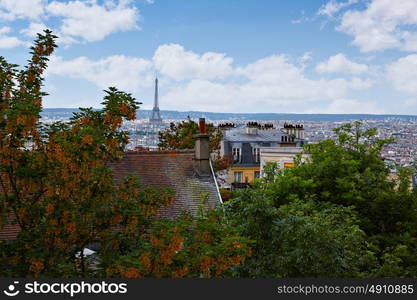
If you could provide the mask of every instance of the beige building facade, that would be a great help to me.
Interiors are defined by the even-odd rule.
[[[294,159],[296,155],[302,153],[303,147],[261,147],[260,150],[260,173],[262,177],[264,167],[266,163],[277,163],[278,168],[285,168],[294,166]],[[302,159],[304,160],[308,158],[308,154],[302,154]]]

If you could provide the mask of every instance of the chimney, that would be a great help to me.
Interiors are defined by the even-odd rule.
[[[199,121],[199,128],[200,134],[206,134],[206,127],[205,120],[204,118],[200,118]]]
[[[304,139],[304,129],[303,125],[297,124],[299,125],[294,126],[296,127],[296,138],[300,139]]]
[[[248,122],[246,125],[246,134],[253,135],[257,135],[258,131],[259,124],[256,122]]]
[[[206,132],[206,126],[204,118],[199,118],[199,131],[201,132],[193,137],[196,139],[195,148],[195,158],[197,165],[197,171],[200,176],[210,176],[211,171],[209,161],[210,156],[209,147],[209,136]]]
[[[254,127],[246,127],[246,133],[250,135],[257,135],[258,133],[258,128]]]

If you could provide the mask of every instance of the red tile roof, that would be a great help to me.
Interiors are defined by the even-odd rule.
[[[173,152],[167,151],[131,152],[127,152],[122,159],[114,163],[108,164],[113,168],[114,176],[116,183],[121,183],[126,176],[132,174],[136,175],[141,179],[141,183],[158,189],[162,187],[169,187],[175,191],[174,201],[169,205],[161,209],[159,216],[172,218],[180,215],[182,211],[187,211],[194,215],[197,214],[199,206],[206,199],[206,208],[211,209],[217,206],[221,201],[218,195],[213,176],[202,177],[197,174],[195,168],[194,151],[186,150]]]

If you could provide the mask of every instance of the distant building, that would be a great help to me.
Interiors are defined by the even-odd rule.
[[[306,159],[308,156],[308,154],[302,154],[302,147],[265,147],[260,149],[260,168],[261,176],[264,175],[263,171],[266,164],[269,163],[276,163],[278,168],[285,168],[294,166],[294,159],[298,153],[302,155],[302,159]]]
[[[232,123],[225,126],[219,126],[223,131],[223,138],[221,145],[220,156],[231,156],[232,164],[229,169],[227,182],[234,188],[243,187],[249,184],[253,183],[254,179],[261,177],[261,148],[274,147],[301,147],[305,143],[303,129],[303,125],[293,125],[285,124],[283,129],[277,129],[271,124],[260,124],[256,122],[248,122],[245,127],[235,128]]]
[[[159,105],[158,92],[158,78],[155,78],[155,89],[154,100],[154,104],[151,117],[150,116],[149,122],[152,124],[158,125],[162,123],[162,119],[160,113]]]

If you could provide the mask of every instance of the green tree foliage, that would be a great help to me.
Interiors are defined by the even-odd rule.
[[[7,223],[17,224],[21,229],[15,241],[0,241],[0,275],[18,277],[71,277],[80,276],[84,277],[112,275],[123,276],[127,274],[112,271],[120,258],[136,252],[146,244],[152,243],[152,233],[158,226],[162,228],[158,234],[163,235],[164,231],[173,232],[182,225],[183,220],[164,222],[155,218],[159,209],[173,201],[173,191],[166,189],[157,190],[141,185],[136,177],[130,176],[116,188],[111,169],[105,163],[121,158],[128,140],[127,132],[119,130],[123,120],[133,120],[139,104],[131,95],[111,87],[105,93],[102,110],[82,109],[67,123],[58,122],[51,125],[40,124],[40,114],[42,107],[42,97],[46,95],[41,89],[43,80],[42,75],[47,66],[48,57],[54,52],[56,37],[47,29],[43,35],[39,34],[31,53],[32,57],[25,68],[19,72],[16,65],[10,64],[0,56],[0,230]],[[241,239],[231,231],[215,237],[223,247],[213,249],[231,257],[238,256],[224,271],[243,260],[247,247],[241,242],[242,251],[238,253],[233,249],[226,248],[233,242],[240,243]],[[205,223],[199,219],[190,218],[187,233],[192,235],[203,231],[205,225],[214,232],[223,230],[219,222]],[[187,248],[188,244],[179,246],[177,240],[169,240],[158,249],[163,251],[174,248],[183,256],[192,255],[195,259],[199,254],[198,249],[193,252]],[[84,257],[84,249],[95,243],[101,246],[94,261]],[[174,272],[165,271],[172,267],[168,263],[162,276],[171,276]],[[195,272],[182,272],[181,276],[197,276]]]
[[[298,167],[285,170],[284,176],[278,176],[271,189],[271,195],[278,204],[284,203],[290,199],[309,197],[318,201],[326,201],[347,206],[354,205],[361,216],[362,227],[368,234],[387,233],[399,234],[403,232],[405,228],[410,228],[410,224],[415,222],[415,192],[409,188],[411,186],[409,169],[399,168],[398,179],[393,181],[390,177],[390,166],[383,161],[380,156],[382,147],[392,141],[377,139],[375,129],[362,130],[359,123],[345,125],[335,130],[338,135],[338,140],[326,140],[316,144],[307,144],[304,151],[310,155],[307,163],[302,163],[300,159],[296,163]]]
[[[236,270],[239,277],[265,277],[269,278],[282,277],[353,277],[358,276],[363,268],[373,260],[373,255],[367,255],[368,251],[364,233],[356,223],[356,215],[352,208],[346,208],[328,203],[320,205],[312,200],[294,200],[287,204],[276,207],[271,199],[263,197],[256,188],[246,190],[228,204],[230,216],[241,230],[242,235],[254,241],[252,248],[252,256]]]
[[[341,126],[336,129],[337,140],[325,140],[316,144],[305,145],[305,153],[309,155],[308,159],[296,158],[294,167],[279,170],[273,164],[266,167],[266,176],[251,189],[243,190],[229,205],[229,213],[231,217],[241,229],[242,234],[256,241],[252,257],[240,269],[243,275],[252,276],[417,276],[416,234],[417,224],[417,193],[411,186],[409,169],[398,167],[398,175],[393,179],[390,175],[390,168],[381,157],[381,148],[393,141],[376,138],[376,129],[363,129],[360,122]]]
[[[171,123],[169,128],[163,131],[159,132],[159,142],[158,146],[163,149],[173,150],[178,149],[193,149],[195,145],[195,140],[193,136],[199,133],[199,125],[189,117],[188,120],[177,123]],[[220,142],[222,138],[222,132],[215,128],[213,124],[209,123],[205,125],[207,133],[210,137],[209,147],[211,151],[216,151],[220,149]]]

